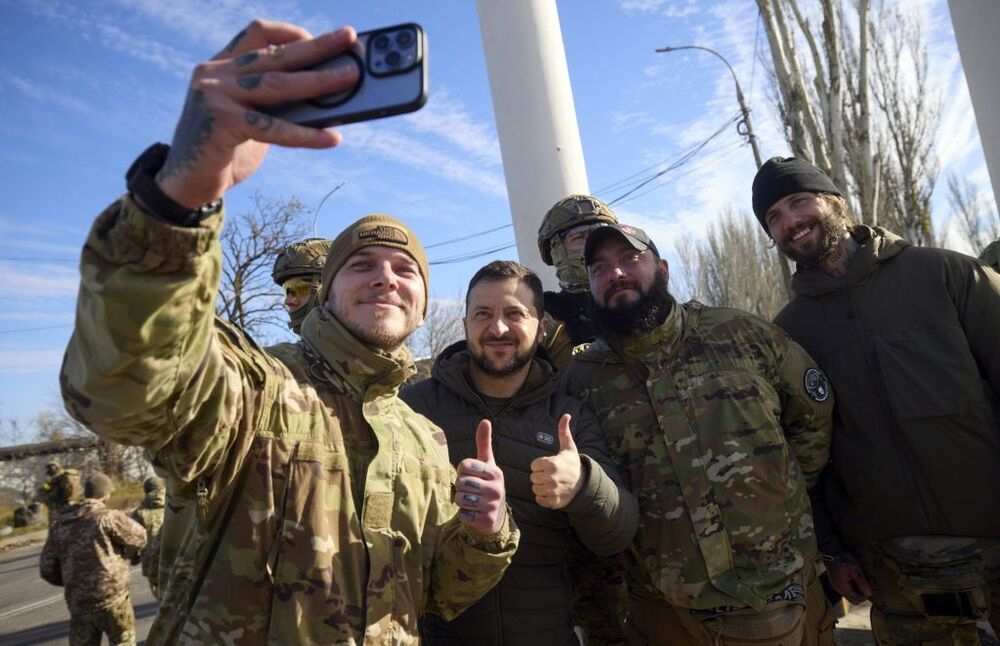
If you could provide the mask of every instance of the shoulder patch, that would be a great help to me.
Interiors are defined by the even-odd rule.
[[[553,435],[545,432],[536,432],[536,440],[545,444],[552,445],[555,443],[555,439]]]
[[[808,368],[804,374],[804,387],[807,394],[816,402],[823,402],[827,400],[830,392],[829,383],[824,373],[816,368]]]

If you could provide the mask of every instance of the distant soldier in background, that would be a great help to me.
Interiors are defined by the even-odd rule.
[[[35,501],[29,504],[19,506],[14,510],[13,523],[14,528],[27,527],[35,524],[40,521],[41,511],[41,505]]]
[[[326,258],[333,241],[320,238],[309,238],[290,245],[277,255],[272,272],[272,277],[276,285],[284,290],[284,303],[289,315],[289,327],[296,335],[300,333],[301,326],[306,316],[316,303],[316,297],[321,285],[321,277]]]
[[[606,204],[597,198],[585,195],[571,195],[556,202],[544,216],[538,235],[538,245],[541,256],[546,265],[555,266],[561,290],[557,292],[545,292],[545,313],[549,321],[549,330],[543,345],[561,371],[569,365],[574,346],[594,340],[594,332],[587,314],[588,277],[583,260],[583,253],[588,233],[597,225],[618,223],[616,216]]]
[[[45,581],[64,588],[65,597],[71,617],[69,641],[71,645],[99,645],[103,634],[107,634],[111,644],[136,644],[134,612],[129,594],[130,564],[138,563],[141,551],[146,545],[146,531],[123,512],[105,507],[113,488],[110,478],[99,472],[87,479],[84,490],[84,501],[66,508],[52,525],[40,558],[40,574]]]
[[[48,509],[48,521],[50,526],[61,513],[65,509],[71,504],[79,500],[81,494],[80,473],[75,469],[69,468],[63,469],[58,461],[52,460],[46,464],[46,480],[39,489],[39,496]]]
[[[141,556],[141,563],[142,573],[147,579],[154,597],[158,597],[158,576],[159,570],[160,544],[159,537],[164,518],[165,496],[164,481],[155,475],[146,479],[143,484],[145,497],[137,509],[132,512],[131,518],[143,526],[147,535],[147,545]]]

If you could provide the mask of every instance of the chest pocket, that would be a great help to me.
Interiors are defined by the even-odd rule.
[[[775,494],[787,491],[788,449],[776,413],[779,398],[770,384],[761,377],[741,369],[727,369],[690,377],[683,385],[683,402],[692,430],[696,431],[706,475],[716,485],[732,486],[730,479],[744,480],[753,483],[753,488],[773,489]]]
[[[950,415],[962,412],[971,398],[981,390],[981,381],[963,331],[955,326],[911,331],[875,338],[873,343],[881,375],[894,416],[899,421]]]

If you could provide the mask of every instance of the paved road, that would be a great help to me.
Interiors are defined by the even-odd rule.
[[[0,645],[31,644],[65,644],[68,638],[69,618],[61,588],[53,586],[43,581],[38,574],[38,562],[41,544],[13,549],[0,553]],[[135,606],[139,643],[143,643],[156,611],[156,606],[146,581],[139,571],[139,566],[132,569],[131,588],[132,601]]]

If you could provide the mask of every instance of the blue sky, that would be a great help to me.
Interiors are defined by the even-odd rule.
[[[0,419],[32,420],[39,410],[57,406],[57,371],[73,319],[79,251],[93,217],[124,189],[123,173],[135,156],[152,141],[170,141],[192,66],[214,54],[255,15],[300,23],[316,33],[347,23],[362,30],[408,21],[421,23],[430,37],[431,92],[427,107],[412,115],[344,127],[345,145],[330,152],[272,150],[258,174],[227,196],[230,213],[246,209],[255,189],[271,197],[295,197],[314,207],[329,189],[346,182],[319,213],[318,235],[331,236],[365,212],[389,212],[407,221],[427,245],[506,225],[510,218],[475,5],[471,0],[396,2],[344,0],[334,3],[281,0],[266,2],[169,0],[0,1],[0,250]],[[766,76],[753,51],[767,47],[753,0],[559,0],[558,6],[591,190],[609,200],[619,195],[613,183],[670,158],[711,134],[737,110],[729,75],[716,59],[696,53],[655,54],[653,49],[667,45],[702,44],[719,50],[733,62],[749,100],[765,157],[787,153],[766,98]],[[726,206],[747,210],[754,165],[750,151],[731,128],[712,141],[684,173],[670,173],[641,196],[617,207],[620,219],[647,228],[663,250],[670,250],[686,236],[699,237]],[[937,223],[945,226],[944,178],[951,171],[969,176],[988,194],[990,188],[945,0],[903,0],[921,18],[930,37],[933,82],[943,98],[939,153],[942,173],[935,201]],[[513,249],[469,262],[433,267],[432,296],[457,298],[473,271],[493,257],[515,257]],[[431,262],[514,242],[511,229],[503,229],[462,243],[429,249]]]

